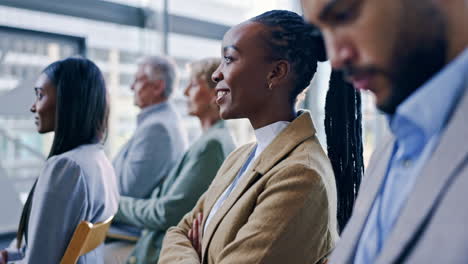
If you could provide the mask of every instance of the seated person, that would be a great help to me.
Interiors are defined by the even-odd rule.
[[[176,225],[180,220],[195,204],[203,192],[205,192],[225,158],[235,147],[229,131],[219,115],[219,109],[215,102],[216,97],[214,88],[215,84],[211,79],[211,75],[220,63],[220,59],[205,59],[190,64],[191,75],[189,84],[184,92],[188,99],[188,110],[190,115],[195,116],[199,119],[203,130],[201,137],[193,143],[169,174],[162,185],[154,190],[150,199],[139,199],[122,196],[119,203],[119,210],[115,217],[114,222],[128,224],[144,229],[143,234],[135,245],[123,242],[114,242],[106,245],[106,263],[123,263],[126,259],[128,263],[157,263],[164,235],[169,227]]]
[[[158,263],[206,263],[210,264],[235,263],[301,264],[306,263],[321,263],[334,246],[338,238],[337,221],[337,193],[333,167],[319,143],[310,114],[305,111],[295,112],[296,97],[308,86],[317,69],[317,62],[327,60],[323,43],[315,34],[315,28],[293,12],[276,10],[260,15],[232,28],[225,34],[222,44],[223,61],[212,77],[216,83],[217,99],[222,119],[248,118],[255,131],[257,142],[245,145],[234,151],[224,162],[211,185],[195,206],[176,226],[169,229],[165,237]],[[348,130],[331,131],[341,138],[347,136]],[[352,170],[355,163],[352,157],[348,163]],[[335,149],[329,147],[329,153],[334,153]],[[326,114],[341,114],[340,111]],[[349,184],[351,190],[355,185]]]
[[[175,163],[183,154],[187,147],[187,136],[174,106],[168,101],[176,85],[176,66],[167,58],[154,56],[144,58],[139,62],[135,78],[131,88],[134,94],[134,104],[142,110],[137,117],[137,127],[132,137],[122,148],[114,159],[113,164],[118,182],[120,194],[126,196],[137,198],[148,198],[154,188],[158,187]]]
[[[14,263],[60,263],[77,225],[84,220],[94,223],[103,221],[114,215],[118,207],[118,190],[114,171],[103,150],[102,141],[106,133],[109,110],[108,94],[101,72],[93,62],[82,58],[69,58],[50,64],[40,75],[35,86],[36,100],[30,109],[35,115],[35,123],[39,133],[55,132],[51,150],[43,170],[34,184],[24,207],[19,226],[15,249],[8,249],[2,252],[7,261],[18,261]],[[101,246],[91,252],[79,258],[78,263],[103,263],[103,252]]]

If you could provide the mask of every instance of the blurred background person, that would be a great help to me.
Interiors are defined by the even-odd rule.
[[[333,129],[329,139],[346,138],[355,145],[340,145],[329,144],[329,153],[341,152],[348,160],[333,159],[333,166],[321,147],[309,112],[295,110],[296,99],[309,84],[317,69],[317,62],[327,60],[322,40],[316,36],[316,28],[306,23],[302,17],[293,12],[274,9],[233,27],[225,34],[221,51],[223,61],[212,77],[216,83],[217,99],[222,119],[248,118],[255,132],[256,142],[239,147],[226,159],[213,182],[194,208],[180,222],[177,226],[169,229],[164,241],[159,263],[320,263],[333,247],[338,238],[337,205],[337,185],[346,187],[351,193],[361,176],[362,166],[359,114],[354,111],[350,111],[354,116],[348,122],[342,110],[328,113],[343,126]],[[340,95],[332,98],[337,99],[345,98],[350,110],[357,107],[355,95],[351,96]],[[354,197],[338,196],[341,201],[352,206]],[[334,168],[339,176],[335,183]],[[341,214],[349,208],[338,208]],[[342,174],[344,166],[350,168]],[[331,101],[335,105],[342,101]]]
[[[157,263],[164,236],[168,228],[177,224],[184,215],[191,210],[203,192],[205,192],[225,158],[234,148],[233,140],[228,129],[219,114],[219,108],[216,103],[215,83],[211,80],[211,76],[221,62],[219,58],[208,58],[189,63],[190,81],[184,92],[188,100],[188,110],[189,114],[198,118],[203,129],[203,133],[189,148],[183,156],[171,170],[160,187],[155,188],[149,199],[140,199],[122,196],[119,203],[119,209],[114,221],[131,225],[143,229],[143,233],[136,244],[124,242],[116,242],[106,245],[106,263]]]
[[[51,64],[43,70],[34,87],[36,99],[30,110],[34,113],[37,130],[41,134],[55,132],[53,143],[46,163],[38,179],[34,184],[24,207],[15,244],[16,249],[8,248],[7,259],[16,263],[59,263],[78,224],[84,220],[94,223],[103,221],[114,215],[118,206],[118,191],[114,171],[103,150],[102,142],[107,131],[107,124],[109,111],[108,96],[104,80],[100,70],[92,61],[80,58],[69,58]],[[102,246],[79,258],[78,263],[103,263]]]
[[[134,94],[134,102],[141,110],[137,118],[137,127],[132,137],[122,148],[114,159],[113,164],[117,177],[121,195],[137,198],[148,198],[153,189],[161,185],[165,177],[178,159],[182,156],[187,147],[187,137],[176,109],[169,101],[171,95],[177,84],[177,75],[174,63],[168,58],[156,56],[142,58],[139,62],[131,89]]]
[[[421,1],[387,0],[377,1],[354,1],[302,0],[307,18],[322,29],[331,64],[334,68],[343,70],[356,89],[369,91],[375,95],[376,106],[386,115],[391,132],[379,145],[370,164],[356,204],[356,209],[331,259],[330,263],[354,263],[358,264],[375,263],[468,263],[468,255],[466,248],[468,233],[466,226],[468,207],[465,202],[468,183],[468,144],[464,143],[468,132],[467,112],[468,108],[468,2],[464,0],[436,1],[425,0]]]

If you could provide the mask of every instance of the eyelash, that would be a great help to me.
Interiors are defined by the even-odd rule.
[[[335,21],[339,23],[344,23],[350,21],[352,19],[353,15],[351,10],[348,10],[343,12],[335,14]]]
[[[230,56],[224,56],[224,61],[228,64],[232,62],[233,60],[234,59]]]
[[[340,12],[336,12],[334,16],[334,19],[335,23],[340,24],[351,23],[359,16],[360,10],[362,6],[359,1],[352,3],[352,5],[347,7],[346,10],[344,10]]]

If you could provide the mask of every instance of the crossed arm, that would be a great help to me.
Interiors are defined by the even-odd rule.
[[[316,264],[328,251],[327,235],[328,215],[328,200],[325,188],[319,175],[309,168],[299,165],[278,172],[268,180],[262,192],[258,195],[255,207],[244,225],[238,230],[234,240],[226,244],[221,251],[214,256],[210,256],[216,264],[239,263],[302,263],[307,259]],[[203,211],[205,200],[203,196],[193,210],[185,216],[178,226],[170,229],[166,235],[160,257],[160,263],[201,263],[200,256],[201,233],[200,218]]]

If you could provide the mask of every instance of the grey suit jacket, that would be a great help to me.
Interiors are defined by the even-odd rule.
[[[468,144],[467,140],[468,132],[468,83],[465,79],[463,95],[441,135],[440,141],[429,160],[425,164],[405,205],[375,264],[398,263],[468,263],[468,203],[467,199],[468,187]],[[394,138],[390,136],[376,151],[371,161],[359,193],[352,217],[344,231],[343,235],[329,262],[335,264],[353,263],[357,245],[372,205],[383,181],[392,152]]]
[[[136,199],[128,197],[122,197],[119,203],[119,209],[116,215],[115,220],[144,229],[143,234],[140,238],[127,263],[157,263],[164,236],[168,228],[177,224],[184,215],[191,210],[199,198],[207,189],[224,160],[235,147],[229,131],[225,126],[223,121],[219,121],[196,141],[188,150],[171,171],[162,185],[154,190],[150,199]]]
[[[179,115],[176,113],[175,108],[169,103],[165,102],[160,104],[143,109],[138,116],[136,131],[132,137],[123,147],[115,158],[113,164],[118,182],[120,194],[123,195],[138,198],[148,198],[154,188],[161,184],[162,180],[169,172],[176,162],[183,154],[187,148],[187,137],[185,131],[182,127]]]
[[[114,215],[117,210],[119,195],[113,169],[103,150],[102,146],[98,144],[81,145],[81,146],[56,156],[49,158],[38,179],[33,198],[27,233],[25,256],[23,260],[15,263],[59,263],[78,224],[84,220],[94,223],[103,221]],[[89,263],[98,264],[104,262],[102,246],[79,258],[77,263],[82,264]]]

